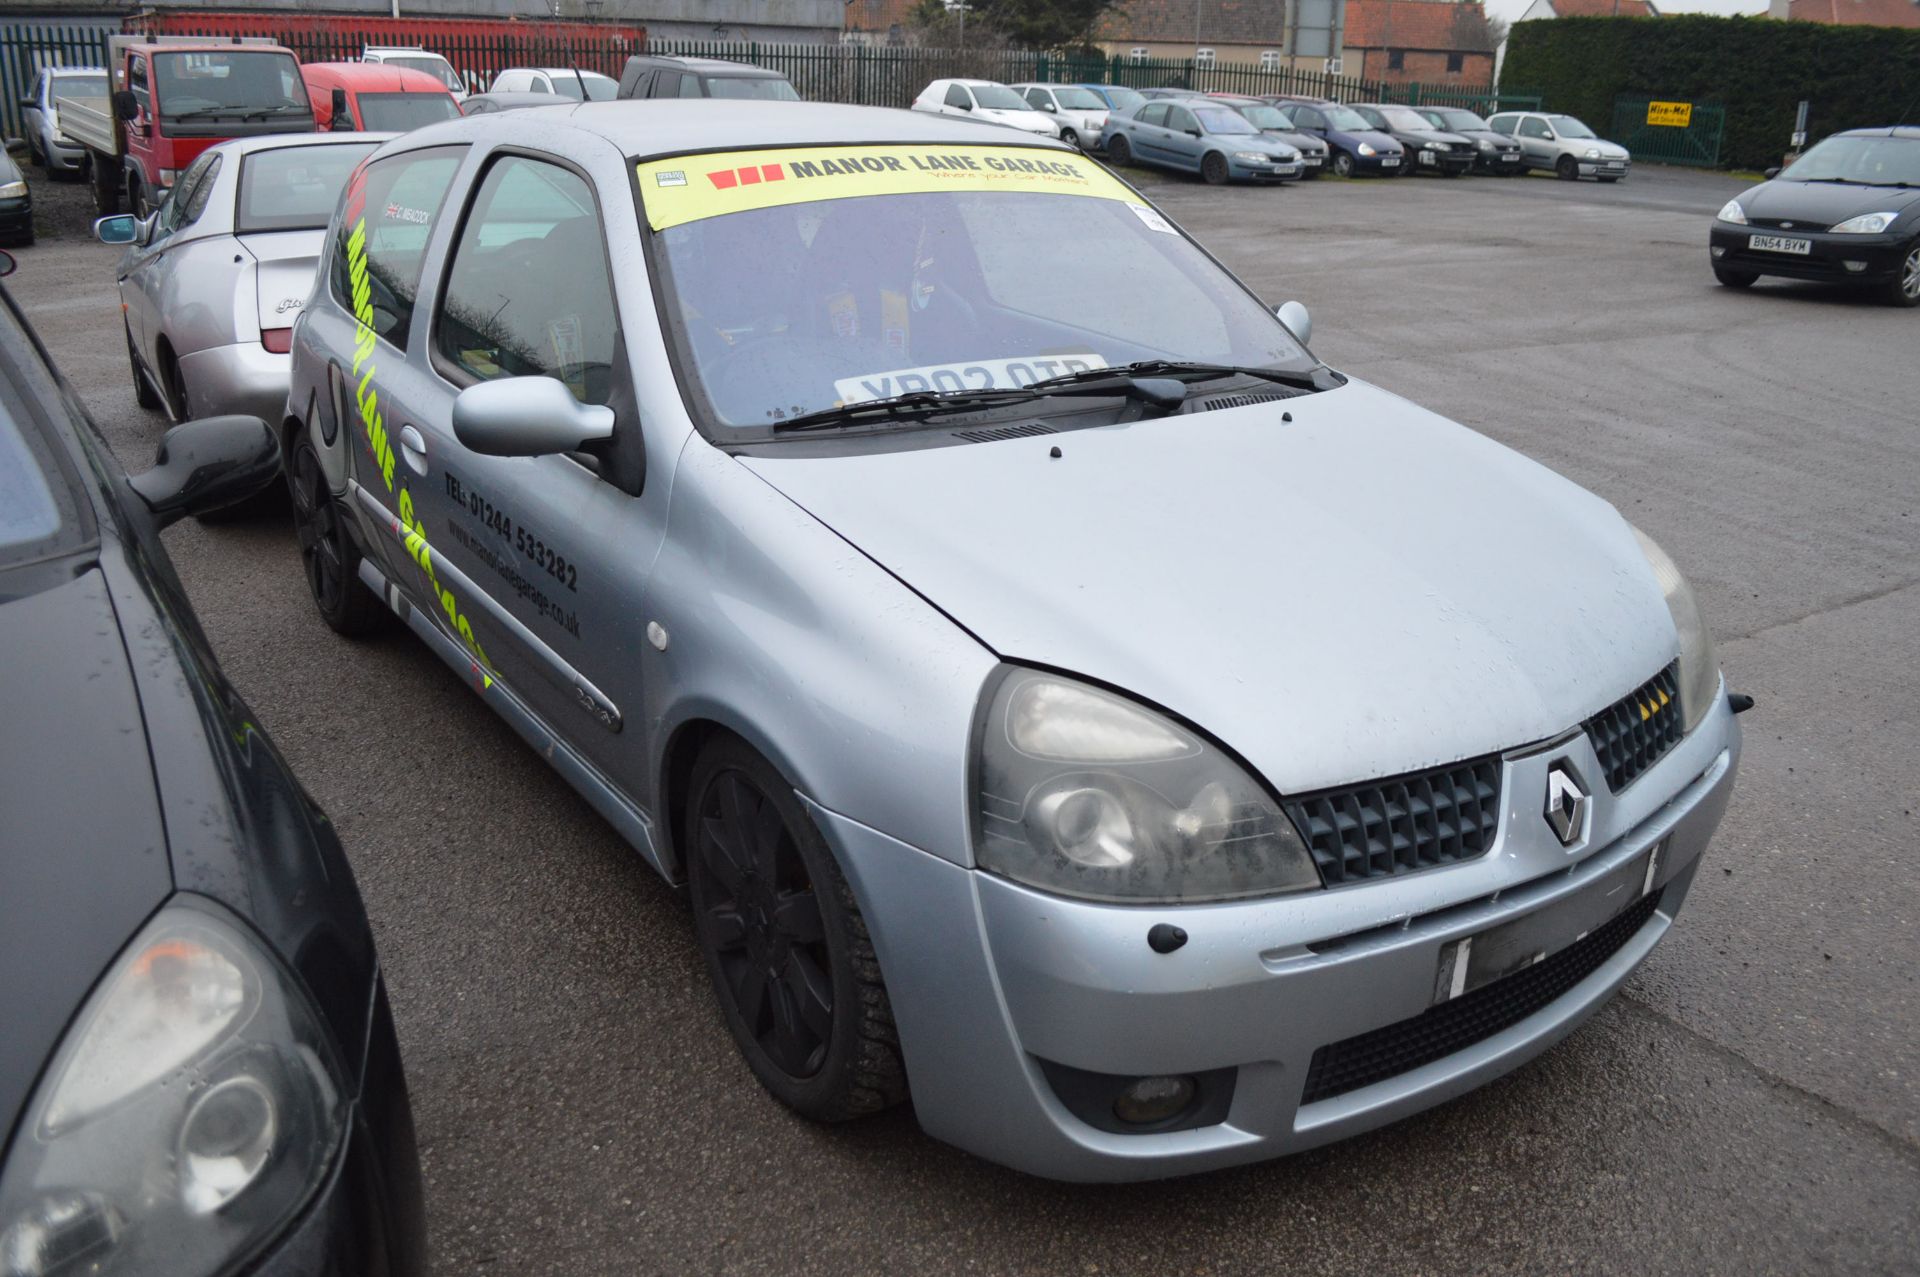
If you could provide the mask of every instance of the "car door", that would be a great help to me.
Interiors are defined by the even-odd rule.
[[[1519,120],[1515,133],[1529,164],[1542,167],[1552,167],[1556,158],[1556,138],[1553,130],[1543,119],[1527,115]]]
[[[966,86],[957,83],[949,84],[945,93],[940,113],[950,114],[971,115],[974,105],[972,95]]]
[[[487,647],[494,668],[514,694],[608,778],[642,775],[639,671],[646,623],[634,610],[664,528],[664,491],[632,496],[601,477],[594,459],[578,455],[487,456],[464,447],[452,429],[451,405],[460,390],[484,381],[538,375],[558,379],[580,402],[607,405],[624,382],[625,362],[602,216],[591,178],[558,158],[516,153],[495,156],[475,186],[448,263],[434,321],[432,363],[440,384],[433,411],[416,419],[426,452],[428,520],[441,555],[476,586],[496,640]]]
[[[133,257],[120,284],[129,328],[144,363],[159,376],[163,372],[157,344],[163,335],[180,252],[189,228],[205,207],[205,193],[210,191],[224,156],[209,150],[194,160],[156,211],[149,242]]]
[[[1171,160],[1180,167],[1196,171],[1200,169],[1206,148],[1206,141],[1197,119],[1191,111],[1182,105],[1169,105],[1163,137]]]
[[[1136,156],[1149,161],[1163,164],[1172,162],[1170,151],[1165,142],[1165,124],[1169,107],[1166,102],[1149,102],[1136,112],[1127,131],[1130,143]]]

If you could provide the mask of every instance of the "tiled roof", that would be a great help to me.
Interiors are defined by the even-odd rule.
[[[1409,50],[1486,50],[1483,5],[1477,2],[1450,3],[1445,0],[1347,0],[1345,46],[1351,48],[1385,48]]]
[[[1595,16],[1646,17],[1659,16],[1657,8],[1647,0],[1548,0],[1558,17]]]
[[[1198,7],[1193,0],[1126,0],[1119,10],[1102,18],[1096,38],[1114,40],[1195,42],[1197,24],[1200,44],[1257,44],[1276,48],[1285,37],[1286,0],[1206,0]]]
[[[1788,15],[1790,20],[1846,25],[1920,28],[1920,5],[1910,0],[1790,0]]]
[[[912,15],[918,7],[918,0],[847,0],[843,19],[843,29],[848,31],[885,32],[895,25],[904,28],[911,25]]]

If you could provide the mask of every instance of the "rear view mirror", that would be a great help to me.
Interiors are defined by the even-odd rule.
[[[1291,300],[1277,307],[1275,313],[1280,322],[1304,345],[1311,343],[1312,323],[1309,311],[1304,305],[1296,300]]]
[[[330,131],[353,131],[354,127],[351,110],[346,90],[341,87],[334,87],[330,94]]]
[[[93,229],[97,240],[104,244],[127,244],[135,242],[139,233],[139,220],[131,214],[121,214],[99,218],[95,221]]]
[[[451,413],[454,432],[461,445],[479,454],[506,457],[541,456],[581,451],[591,445],[612,439],[616,415],[610,407],[582,403],[557,379],[536,375],[481,382],[466,388],[455,399]]]
[[[160,442],[154,467],[127,480],[129,487],[140,497],[161,528],[187,515],[201,515],[243,501],[271,483],[280,470],[279,440],[259,417],[236,415],[189,421],[169,431]]]
[[[139,113],[138,101],[131,90],[123,89],[114,92],[111,99],[114,114],[120,120],[130,122],[136,119]]]

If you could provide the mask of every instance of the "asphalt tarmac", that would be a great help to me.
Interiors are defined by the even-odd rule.
[[[1077,1188],[1022,1177],[930,1141],[905,1110],[833,1130],[803,1124],[765,1096],[737,1056],[716,1012],[682,902],[449,672],[404,632],[356,646],[327,631],[308,602],[292,535],[279,520],[170,530],[166,540],[224,665],[345,839],[379,938],[422,1137],[436,1273],[860,1273],[1175,1274],[1539,1272],[1893,1273],[1920,1270],[1920,317],[1830,290],[1768,281],[1743,294],[1717,287],[1706,266],[1706,223],[1741,182],[1719,175],[1643,169],[1616,187],[1536,178],[1327,182],[1273,191],[1142,178],[1162,206],[1274,304],[1295,297],[1312,308],[1316,352],[1330,363],[1488,433],[1602,494],[1659,540],[1693,579],[1732,688],[1755,695],[1738,791],[1678,925],[1620,995],[1569,1041],[1498,1083],[1383,1131],[1285,1161],[1155,1185]],[[84,190],[33,177],[44,233],[7,284],[128,466],[147,465],[163,422],[133,403],[108,248],[45,230]]]

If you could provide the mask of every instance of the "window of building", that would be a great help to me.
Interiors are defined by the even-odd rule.
[[[1142,63],[1146,61],[1149,55],[1149,50],[1144,47],[1135,47],[1129,50],[1129,60],[1135,63]]]
[[[1209,68],[1215,64],[1215,50],[1209,46],[1195,49],[1194,60],[1196,67]]]
[[[1387,69],[1396,71],[1404,69],[1405,51],[1396,49],[1388,51],[1387,60]]]
[[[1280,53],[1276,50],[1263,50],[1258,58],[1261,71],[1275,71],[1280,69]]]
[[[1464,66],[1464,52],[1450,52],[1447,56],[1447,73],[1460,73]]]

